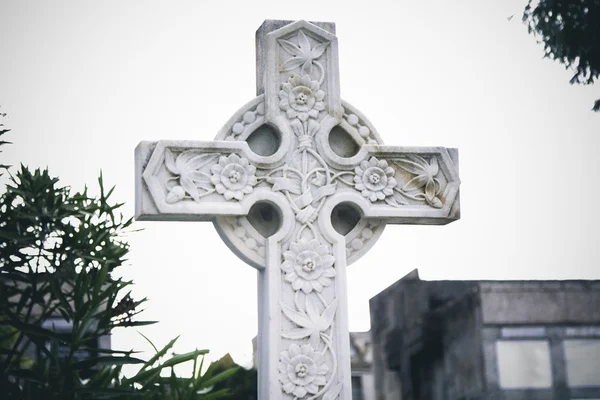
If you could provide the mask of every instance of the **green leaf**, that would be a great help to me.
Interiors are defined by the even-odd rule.
[[[106,279],[110,264],[106,262],[102,266],[96,277],[96,280],[94,286],[94,295],[92,296],[96,297],[98,294],[100,290]]]
[[[202,383],[202,386],[198,389],[206,388],[214,385],[230,377],[236,373],[237,373],[240,368],[241,367],[235,367],[218,374]]]
[[[195,350],[190,352],[174,356],[166,361],[162,364],[162,368],[166,368],[192,360],[198,356],[208,354],[210,350]]]
[[[159,352],[156,347],[146,336],[141,333],[138,332],[143,338],[149,342],[156,352],[156,354],[149,359],[142,368],[145,368],[152,365],[159,359],[165,355],[170,348],[172,348],[175,343],[179,338],[181,336],[178,336],[173,339],[164,346]]]
[[[152,369],[140,372],[133,377],[129,379],[124,379],[123,382],[126,383],[131,383],[135,382],[143,385],[143,389],[147,387],[156,383],[157,379],[160,375],[162,369],[158,368],[154,368],[156,369]]]
[[[59,283],[53,278],[50,283],[51,283],[51,287],[53,295],[59,300],[63,310],[71,316],[70,318],[66,318],[67,322],[72,318],[73,310],[71,306],[67,300]]]
[[[159,322],[160,321],[133,321],[129,322],[124,322],[120,324],[117,324],[120,326],[127,327],[142,326],[155,324]]]
[[[92,367],[96,365],[119,365],[138,364],[142,364],[146,361],[138,358],[126,356],[119,357],[107,356],[99,356],[97,357],[92,357],[72,364],[72,369],[86,369]]]

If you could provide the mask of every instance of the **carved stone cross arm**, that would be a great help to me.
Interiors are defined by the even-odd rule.
[[[259,399],[351,400],[350,360],[345,267],[364,254],[378,239],[387,223],[416,224],[445,224],[459,218],[457,153],[456,149],[385,146],[372,124],[355,108],[340,99],[337,48],[333,23],[266,21],[257,33],[258,96],[235,113],[211,142],[177,141],[141,142],[136,151],[137,191],[136,218],[144,220],[211,220],[230,248],[242,259],[259,270]]]

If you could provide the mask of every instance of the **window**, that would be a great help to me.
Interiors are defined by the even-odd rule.
[[[595,386],[600,387],[600,339],[583,339],[581,340],[566,340],[563,342],[565,355],[567,376],[567,382],[570,387],[576,387]]]
[[[355,400],[362,400],[364,399],[363,395],[363,391],[361,377],[359,376],[352,376],[351,378],[352,392],[352,399]]]
[[[513,341],[497,341],[496,343],[498,370],[500,386],[505,389],[530,388],[552,388],[552,378],[549,345],[546,340],[515,340]]]

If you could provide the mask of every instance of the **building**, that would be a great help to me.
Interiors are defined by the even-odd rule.
[[[31,305],[31,313],[27,319],[27,323],[53,332],[54,341],[49,335],[42,334],[34,341],[29,339],[33,336],[31,331],[25,331],[24,339],[16,350],[21,352],[25,359],[31,361],[48,360],[47,350],[54,351],[58,359],[65,359],[70,355],[73,361],[78,362],[91,358],[95,358],[102,355],[97,349],[111,349],[111,334],[97,335],[94,332],[98,325],[97,321],[88,322],[86,333],[90,333],[87,340],[81,342],[78,348],[71,355],[73,338],[73,322],[68,320],[54,306],[54,311],[48,316],[42,319],[42,315],[52,308],[53,304],[58,303],[58,299],[54,298],[54,303],[50,302],[46,295],[44,306],[39,300],[33,301],[31,296],[33,284],[29,282],[19,282],[15,283],[6,278],[2,283],[0,291],[5,290],[11,294],[10,302],[14,305],[21,303],[25,305],[20,312],[20,317],[24,319],[27,310],[27,306]],[[42,273],[37,273],[38,288],[45,286],[44,290],[48,290],[48,278]],[[97,371],[93,367],[79,371],[81,378],[87,379]],[[64,294],[73,290],[73,286],[63,282],[60,290]],[[17,338],[13,335],[13,341],[3,343],[7,349],[11,349]],[[11,330],[20,331],[10,321],[5,327]],[[134,302],[129,297],[125,297],[119,304],[127,301]],[[74,302],[69,298],[69,305],[74,308]],[[27,295],[23,299],[21,295],[24,291]],[[105,303],[100,307],[106,307]]]
[[[372,365],[372,353],[371,332],[350,332],[350,346],[351,368],[351,373],[353,400],[375,400],[375,392]]]
[[[373,367],[377,400],[473,400],[477,399],[504,400],[565,400],[600,399],[600,281],[569,280],[565,281],[422,281],[415,270],[370,300],[371,330],[373,342]]]
[[[350,332],[350,343],[352,395],[353,400],[375,400],[375,393],[372,366],[372,361],[373,355],[371,343],[371,336],[370,332]],[[257,336],[252,339],[253,353],[253,367],[258,369],[257,350]]]

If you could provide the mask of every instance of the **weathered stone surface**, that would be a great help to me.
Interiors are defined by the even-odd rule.
[[[529,324],[544,323],[567,323],[574,320],[580,323],[600,321],[600,291],[585,281],[566,281],[562,282],[542,281],[524,281],[520,282],[481,282],[481,288],[482,310],[484,323],[490,324],[517,323]]]
[[[226,244],[243,260],[259,270],[259,399],[351,399],[345,267],[365,254],[378,239],[386,223],[409,224],[445,224],[460,218],[459,199],[458,154],[456,149],[385,146],[375,128],[360,111],[340,99],[336,27],[331,23],[266,21],[257,34],[257,82],[259,95],[236,112],[211,142],[183,141],[141,142],[136,151],[137,192],[136,218],[140,220],[189,220],[212,221]]]
[[[600,386],[590,385],[590,382],[600,382],[600,376],[597,371],[597,353],[600,348],[600,290],[599,281],[420,281],[416,270],[389,287],[371,300],[371,331],[373,336],[375,385],[377,399],[424,398],[439,400],[465,398],[518,400],[525,399],[566,399],[599,398]]]

